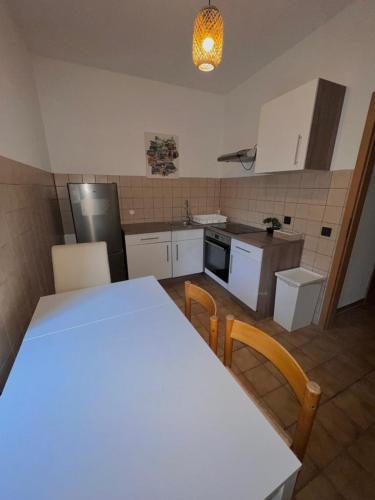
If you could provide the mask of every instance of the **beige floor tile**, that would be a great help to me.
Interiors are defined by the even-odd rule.
[[[301,470],[296,481],[295,492],[296,494],[300,490],[315,477],[320,473],[318,468],[307,454],[306,454],[303,461]]]
[[[250,382],[259,396],[263,396],[275,389],[281,385],[279,380],[275,377],[273,375],[269,369],[263,364],[244,372],[244,375]]]
[[[371,405],[364,401],[354,392],[352,388],[349,389],[339,394],[333,399],[333,403],[342,410],[359,426],[364,430],[368,429],[375,421],[375,414],[374,409]]]
[[[291,354],[305,371],[306,372],[314,368],[321,363],[317,362],[319,361],[314,360],[298,348],[295,348],[290,352]]]
[[[335,405],[332,401],[328,401],[320,406],[317,415],[317,420],[336,441],[343,446],[347,446],[360,436],[361,429],[346,413]]]
[[[343,498],[334,487],[330,481],[321,473],[317,476],[302,489],[297,494],[295,497],[295,500],[342,500]]]
[[[370,429],[359,438],[348,448],[348,452],[351,457],[355,460],[369,473],[375,478],[375,426]]]
[[[345,452],[344,452],[328,465],[324,472],[327,477],[335,487],[343,496],[347,500],[371,500],[374,498],[375,490],[375,480],[373,476],[367,472],[352,458]]]
[[[246,371],[259,365],[260,363],[258,359],[254,355],[248,347],[243,347],[233,352],[232,361],[232,366],[233,370],[237,373],[241,373]]]
[[[284,386],[283,386],[265,395],[263,399],[266,403],[282,422],[284,427],[288,427],[294,423],[297,419],[298,414],[300,406],[291,391]]]
[[[343,446],[338,443],[327,431],[318,420],[316,420],[313,427],[308,446],[307,451],[314,463],[321,469],[326,466],[343,451]]]

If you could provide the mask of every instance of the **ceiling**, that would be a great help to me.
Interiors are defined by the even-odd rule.
[[[214,4],[222,10],[225,26],[223,60],[219,68],[211,73],[202,73],[193,66],[191,58],[191,41],[193,21],[196,13],[207,2],[196,0],[8,0],[8,5],[31,50],[41,55],[184,86],[219,93],[226,93],[247,79],[263,66],[305,37],[354,0],[213,0]]]

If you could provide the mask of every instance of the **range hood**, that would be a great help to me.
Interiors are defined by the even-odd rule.
[[[256,157],[256,147],[252,147],[254,148],[249,148],[240,150],[236,152],[226,154],[222,155],[217,158],[217,161],[222,162],[238,162],[245,163],[254,162]]]

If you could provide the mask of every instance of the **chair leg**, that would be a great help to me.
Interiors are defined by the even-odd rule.
[[[301,461],[303,460],[310,436],[318,406],[321,395],[321,390],[318,384],[312,381],[308,381],[306,388],[303,404],[299,415],[291,449]]]
[[[227,367],[231,367],[232,361],[233,340],[231,336],[231,332],[233,325],[234,320],[234,316],[232,315],[227,315],[226,318],[226,329],[225,336],[224,357],[224,365]]]
[[[209,344],[214,353],[217,355],[218,339],[218,317],[216,316],[211,316],[210,319],[210,327]]]
[[[189,289],[191,283],[190,281],[186,281],[185,284],[185,315],[190,322],[191,320],[191,300],[190,296]]]

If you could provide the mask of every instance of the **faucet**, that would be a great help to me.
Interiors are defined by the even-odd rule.
[[[184,203],[185,214],[184,219],[184,223],[189,224],[190,224],[191,220],[191,216],[189,208],[189,204],[188,200],[185,200]]]

